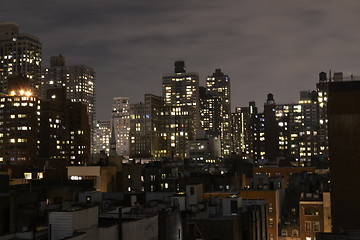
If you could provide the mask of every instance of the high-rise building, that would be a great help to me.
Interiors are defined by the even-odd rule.
[[[100,153],[100,151],[104,151],[107,154],[109,154],[110,148],[110,142],[111,128],[110,121],[108,120],[97,120],[94,127],[93,138],[93,148],[92,152],[95,153]]]
[[[46,161],[53,167],[58,167],[62,168],[71,165],[83,165],[89,162],[91,149],[90,148],[90,128],[86,106],[85,104],[71,101],[66,98],[66,91],[65,87],[59,87],[57,88],[47,89],[47,95],[46,99],[43,99],[41,105],[41,127],[40,131],[41,135],[40,143],[40,155],[42,161]]]
[[[318,117],[317,115],[318,123],[318,140],[319,154],[325,159],[327,158],[328,154],[328,120],[327,115],[328,87],[329,83],[331,80],[331,72],[330,75],[330,79],[327,78],[327,74],[325,72],[321,72],[319,75],[319,81],[316,86],[318,99],[317,100],[317,109]]]
[[[199,88],[199,77],[197,73],[187,73],[185,69],[185,65],[183,61],[177,61],[175,64],[175,74],[164,76],[162,80],[163,94],[165,105],[164,109],[161,113],[161,117],[164,121],[165,130],[162,136],[166,142],[166,155],[171,158],[184,159],[186,156],[186,152],[187,140],[195,140],[195,131],[200,128],[200,111]]]
[[[163,110],[164,106],[164,102],[162,97],[151,94],[145,94],[143,103],[134,104],[130,104],[130,157],[134,158],[137,157],[147,158],[152,157],[160,157],[166,155],[165,141],[161,135],[164,131],[163,119],[160,114]]]
[[[46,160],[52,167],[63,167],[67,166],[70,162],[70,138],[69,134],[70,134],[67,124],[66,115],[65,111],[67,103],[66,98],[66,92],[65,88],[57,88],[53,89],[47,89],[47,97],[42,99],[41,104],[41,113],[40,120],[41,128],[40,155],[44,162],[44,164]]]
[[[232,113],[231,117],[232,141],[232,151],[236,154],[241,155],[243,159],[251,158],[253,153],[253,123],[254,117],[257,113],[257,109],[254,102],[249,102],[249,107],[239,107],[235,109],[235,113]]]
[[[267,95],[267,100],[264,105],[264,115],[265,121],[264,130],[265,154],[265,158],[272,162],[276,162],[277,158],[279,155],[279,135],[278,122],[276,121],[276,117],[275,112],[276,104],[274,100],[273,96],[271,93]]]
[[[164,106],[163,110],[160,114],[164,128],[161,134],[165,143],[165,151],[160,155],[167,157],[177,160],[181,160],[187,157],[186,152],[187,145],[189,140],[195,140],[196,135],[195,126],[195,120],[193,108],[190,106],[182,106],[176,107],[168,106]]]
[[[231,142],[230,117],[231,113],[230,94],[230,78],[221,71],[221,69],[216,69],[214,73],[206,78],[206,91],[209,96],[207,100],[209,101],[208,114],[208,118],[204,122],[209,121],[204,125],[207,125],[209,129],[206,131],[212,136],[219,136],[221,141],[221,147],[223,156],[230,155],[231,151]]]
[[[300,91],[300,99],[298,103],[284,104],[280,104],[276,105],[276,117],[279,127],[279,152],[281,157],[288,159],[295,164],[301,166],[309,165],[314,157],[318,156],[318,149],[317,132],[318,124],[317,115],[318,117],[317,108],[317,95],[316,91]]]
[[[0,163],[11,165],[15,165],[19,164],[24,165],[33,165],[39,156],[40,140],[39,136],[40,120],[40,101],[39,99],[30,87],[30,80],[25,77],[9,77],[7,86],[9,93],[0,95]]]
[[[70,134],[70,165],[84,165],[88,163],[90,159],[91,155],[91,131],[87,109],[87,107],[85,104],[78,102],[71,102],[66,110],[67,118]]]
[[[112,112],[111,123],[114,130],[116,142],[116,151],[119,156],[124,156],[128,157],[130,153],[130,143],[129,139],[130,129],[130,106],[128,97],[114,97],[112,107]]]
[[[162,89],[165,105],[175,107],[181,107],[185,106],[189,108],[189,111],[192,111],[193,120],[195,125],[195,129],[200,128],[200,115],[199,92],[199,75],[196,73],[186,72],[185,64],[184,61],[175,61],[175,74],[163,76],[162,81]]]
[[[211,118],[210,113],[211,115],[211,110],[212,104],[211,95],[207,93],[206,87],[201,86],[199,87],[199,91],[200,111],[200,122],[201,128],[207,132],[209,132],[212,127],[212,123],[210,120]]]
[[[84,65],[80,65],[66,66],[65,59],[62,55],[59,56],[54,56],[50,58],[50,68],[43,69],[43,92],[42,90],[43,97],[46,93],[46,89],[50,88],[59,87],[66,87],[66,94],[67,98],[73,102],[77,102],[84,103],[86,106],[89,118],[89,123],[92,130],[95,118],[95,105],[96,101],[95,94],[95,74],[94,70],[90,67]]]
[[[40,96],[41,78],[41,62],[42,46],[38,38],[29,34],[19,33],[19,26],[14,23],[0,23],[0,93],[7,93],[8,87],[7,81],[9,76],[17,76],[21,75],[30,79],[30,87],[35,95]]]

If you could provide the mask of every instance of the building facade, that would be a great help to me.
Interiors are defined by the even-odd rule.
[[[197,73],[187,73],[185,67],[184,61],[177,61],[175,64],[175,74],[162,77],[162,85],[164,101],[165,104],[164,109],[161,113],[162,118],[164,121],[164,132],[162,136],[166,142],[166,155],[171,158],[184,159],[186,156],[186,145],[188,140],[193,140],[195,137],[195,131],[200,128],[200,111],[199,88],[199,77]]]
[[[25,77],[8,77],[8,87],[9,94],[2,94],[0,97],[0,163],[11,165],[32,165],[38,160],[40,147],[40,100],[32,90],[30,87],[30,80]]]
[[[331,176],[331,205],[333,233],[340,233],[345,232],[348,230],[359,229],[360,221],[358,217],[360,213],[359,200],[360,202],[360,180],[358,170],[360,166],[359,160],[360,156],[358,149],[360,142],[360,110],[359,106],[360,96],[360,81],[331,81],[329,85],[327,108],[329,143],[329,152]]]
[[[230,123],[231,111],[230,84],[230,78],[221,71],[221,69],[216,69],[214,73],[206,78],[206,91],[209,96],[208,101],[209,101],[208,108],[208,118],[207,120],[208,132],[212,137],[220,136],[222,153],[225,156],[230,155],[231,151],[231,127]]]
[[[112,128],[114,128],[115,137],[116,141],[116,150],[118,155],[128,157],[130,153],[130,143],[129,139],[130,129],[130,109],[129,98],[125,97],[117,97],[113,99],[112,110],[112,116],[111,120]]]
[[[41,68],[42,46],[38,38],[29,34],[19,33],[19,26],[14,23],[0,23],[0,93],[7,93],[9,89],[7,80],[9,76],[23,76],[30,79],[30,87],[37,96],[40,96],[41,78]]]
[[[93,138],[93,146],[92,153],[100,153],[100,151],[104,151],[107,154],[109,154],[110,148],[111,125],[109,120],[97,120],[94,127]]]
[[[60,56],[54,56],[50,58],[50,67],[43,70],[43,86],[42,95],[45,96],[46,94],[46,89],[50,88],[59,87],[66,87],[66,97],[73,102],[79,102],[85,104],[87,110],[89,122],[92,132],[96,113],[95,106],[96,102],[95,87],[95,83],[96,79],[94,70],[90,66],[80,65],[67,66],[64,58],[61,54]]]
[[[163,110],[164,106],[164,102],[162,97],[151,94],[145,94],[143,103],[134,104],[130,104],[130,156],[133,158],[145,158],[166,156],[165,141],[162,136],[164,132],[164,123],[163,119],[160,114]]]

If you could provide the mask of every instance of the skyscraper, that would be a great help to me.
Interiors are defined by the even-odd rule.
[[[95,100],[96,102],[95,93],[95,74],[94,70],[90,67],[84,65],[80,65],[66,66],[65,59],[62,55],[51,57],[50,62],[50,68],[44,69],[43,74],[43,97],[47,88],[51,88],[58,87],[66,87],[66,97],[73,102],[80,102],[85,104],[86,106],[89,118],[89,123],[92,130],[95,117]]]
[[[166,139],[167,145],[166,153],[169,157],[183,159],[186,157],[186,148],[187,140],[191,140],[195,139],[195,133],[196,129],[200,128],[200,112],[199,89],[199,77],[197,73],[187,73],[185,69],[185,65],[183,61],[177,61],[175,64],[175,74],[164,76],[162,80],[163,94],[165,105],[164,110],[161,115],[164,120],[165,131],[162,135]]]
[[[30,87],[36,95],[40,96],[41,76],[41,61],[42,47],[38,38],[29,34],[19,33],[19,26],[14,23],[0,23],[0,93],[7,93],[8,87],[7,81],[9,76],[17,76],[21,75],[30,79]]]
[[[274,100],[273,96],[271,93],[267,95],[267,100],[264,105],[264,111],[265,123],[264,127],[265,149],[265,158],[272,162],[276,162],[277,158],[279,155],[279,131],[275,113],[276,104]]]
[[[208,110],[208,114],[209,128],[208,133],[212,136],[219,136],[221,141],[221,146],[222,154],[226,156],[230,154],[231,150],[231,136],[230,117],[231,113],[230,94],[230,78],[221,71],[221,69],[216,69],[212,75],[207,77],[206,82],[206,91],[209,96],[208,101],[210,101]]]
[[[114,97],[112,107],[112,112],[111,125],[114,129],[115,136],[116,142],[116,151],[119,156],[129,156],[130,152],[129,138],[130,130],[130,109],[129,98],[125,97]]]
[[[144,102],[136,104],[130,104],[130,157],[140,157],[144,158],[155,157],[161,157],[167,154],[164,153],[165,147],[165,142],[162,135],[164,131],[164,127],[163,120],[160,115],[163,110],[164,106],[164,102],[162,97],[151,94],[145,94],[144,98]]]
[[[280,156],[290,160],[295,164],[301,166],[310,165],[313,158],[319,156],[318,139],[318,130],[317,93],[316,91],[300,91],[300,99],[298,103],[284,104],[280,104],[276,105],[276,118],[278,122],[280,132],[279,133],[279,144]]]
[[[254,117],[257,113],[257,109],[254,102],[249,102],[249,107],[239,107],[235,109],[235,113],[232,113],[231,117],[232,141],[232,152],[241,155],[243,159],[251,158],[253,153],[253,125]]]
[[[30,80],[25,77],[12,77],[14,76],[8,78],[8,86],[9,94],[2,94],[0,97],[0,164],[17,165],[17,164],[26,165],[33,165],[39,156],[39,143],[40,113],[40,99],[35,95],[30,87]]]
[[[317,88],[317,93],[318,97],[317,102],[318,122],[319,120],[318,131],[318,140],[319,154],[323,156],[326,159],[328,155],[328,124],[327,113],[328,89],[329,83],[331,80],[331,75],[329,79],[328,80],[327,75],[325,72],[321,72],[320,74],[319,72],[319,81],[316,86]]]
[[[200,121],[199,86],[199,75],[196,73],[186,72],[185,64],[184,61],[175,61],[175,74],[163,76],[162,81],[162,90],[165,103],[166,106],[180,107],[187,106],[193,113],[192,115],[194,118],[195,129],[200,127]]]
[[[66,90],[64,86],[60,88],[56,88],[48,89],[46,99],[42,99],[41,120],[41,127],[40,131],[41,135],[40,144],[40,153],[42,160],[48,161],[51,167],[65,167],[69,165],[84,165],[89,161],[91,152],[90,145],[91,141],[90,136],[90,128],[86,106],[85,104],[78,102],[73,102],[66,98]]]

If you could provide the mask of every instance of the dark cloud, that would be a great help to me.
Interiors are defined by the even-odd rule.
[[[21,0],[0,2],[0,21],[12,21],[20,24],[21,31],[31,33],[39,37],[43,44],[44,66],[48,65],[49,57],[61,53],[66,57],[69,64],[84,64],[94,67],[97,73],[97,89],[98,119],[109,118],[112,98],[118,96],[129,96],[132,102],[140,101],[145,93],[161,94],[161,75],[173,72],[173,62],[178,59],[185,59],[188,71],[199,72],[203,84],[207,75],[211,74],[215,68],[220,68],[231,77],[233,107],[247,105],[248,101],[255,100],[258,106],[262,105],[268,92],[272,92],[277,102],[281,103],[298,101],[299,90],[314,89],[320,71],[341,71],[359,74],[360,49],[358,45],[360,34],[357,29],[360,24],[360,2],[347,0],[339,2],[335,0],[297,1],[280,0],[268,1],[255,0],[245,1],[184,0],[180,1],[146,0],[133,1],[129,0],[86,0],[69,1]]]

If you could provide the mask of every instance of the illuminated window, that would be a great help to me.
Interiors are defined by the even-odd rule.
[[[24,173],[24,175],[25,179],[29,180],[32,179],[32,173]]]

